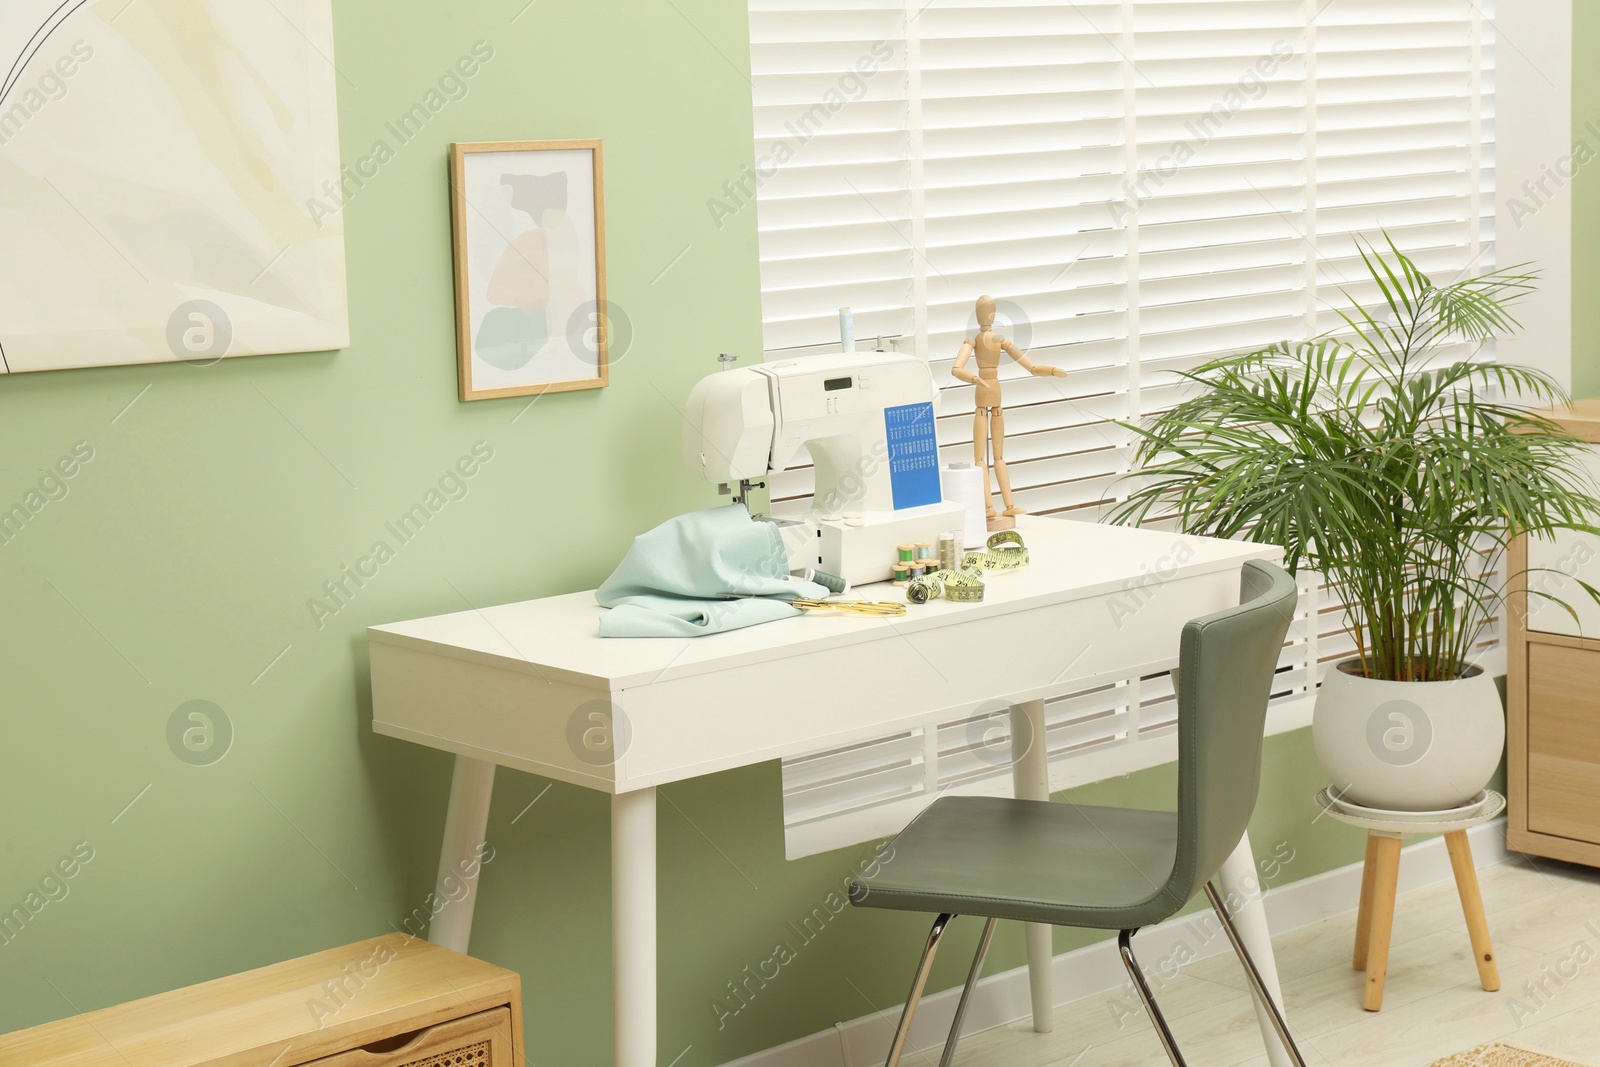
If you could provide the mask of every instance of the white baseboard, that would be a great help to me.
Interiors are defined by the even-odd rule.
[[[900,1012],[897,1007],[837,1024],[832,1028],[723,1064],[727,1067],[872,1067],[883,1062]],[[1355,909],[1361,882],[1361,863],[1355,863],[1267,891],[1264,902],[1273,934],[1282,934]],[[1127,979],[1113,938],[1054,957],[1054,998],[1057,1006],[1124,987]],[[1027,1018],[1031,1010],[1026,966],[984,978],[975,991],[963,1031],[970,1034]],[[1139,938],[1141,956],[1147,960],[1168,959],[1181,941],[1197,960],[1228,950],[1224,938],[1217,937],[1208,913],[1198,913],[1142,931]],[[1402,893],[1453,878],[1443,838],[1433,838],[1405,847],[1398,888]],[[948,1031],[961,990],[957,987],[924,997],[912,1028],[911,1043],[918,1047],[939,1046]],[[1469,830],[1474,858],[1480,867],[1492,866],[1508,859],[1503,818]],[[908,977],[916,962],[909,954],[906,963]]]

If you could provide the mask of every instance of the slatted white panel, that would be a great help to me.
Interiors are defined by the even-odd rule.
[[[750,13],[756,178],[759,183],[763,305],[768,349],[778,349],[837,336],[837,307],[855,305],[861,335],[906,332],[912,313],[912,189],[905,3],[901,0],[812,0],[808,2],[752,3]],[[721,200],[725,206],[755,212],[748,181]]]
[[[1033,512],[1098,517],[1125,489],[1130,435],[1114,423],[1163,411],[1180,396],[1174,374],[1209,357],[1333,328],[1337,309],[1377,299],[1355,249],[1386,231],[1440,281],[1494,266],[1494,37],[1490,4],[1473,0],[750,0],[757,166],[716,210],[759,212],[765,350],[772,356],[837,350],[837,309],[852,306],[859,340],[878,338],[927,359],[942,388],[938,432],[944,461],[972,458],[972,389],[948,374],[981,292],[1001,298],[1000,327],[1038,361],[1067,367],[1067,379],[1035,379],[1004,368],[1008,465],[1019,504]],[[939,790],[1006,791],[1010,771],[978,737],[995,724],[984,718],[785,763],[791,854],[893,831]],[[1127,769],[1161,756],[1171,718],[1170,684],[1159,665],[1151,677],[1122,679],[1051,704],[1051,754],[1062,765]],[[1309,586],[1283,665],[1284,699],[1310,692],[1329,663],[1353,651],[1336,599]],[[773,479],[774,500],[808,497],[812,473],[803,466]]]
[[[1470,0],[1335,0],[1317,20],[1316,135],[1318,294],[1322,308],[1319,330],[1337,325],[1330,309],[1350,306],[1345,294],[1366,305],[1380,299],[1356,253],[1356,242],[1384,229],[1436,280],[1448,281],[1493,267],[1493,172],[1494,168],[1492,7]]]

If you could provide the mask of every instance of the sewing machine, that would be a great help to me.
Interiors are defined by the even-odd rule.
[[[939,533],[963,528],[964,508],[942,499],[934,411],[936,389],[926,363],[898,353],[864,352],[804,357],[715,373],[698,382],[688,399],[683,443],[686,462],[710,481],[752,508],[752,514],[773,521],[783,534],[793,569],[809,567],[861,584],[889,579],[898,545],[921,542],[936,544]],[[815,469],[815,494],[809,508],[772,508],[773,515],[758,514],[750,495],[775,473],[803,463],[806,451]]]

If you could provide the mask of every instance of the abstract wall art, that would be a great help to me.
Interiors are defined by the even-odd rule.
[[[609,323],[606,313],[601,144],[597,139],[454,144],[450,158],[456,289],[458,382],[461,401],[604,387],[608,382]]]
[[[330,0],[136,0],[4,0],[0,29],[0,348],[0,373],[174,361],[207,362],[230,356],[336,349],[349,345],[342,213],[316,209],[341,182]]]

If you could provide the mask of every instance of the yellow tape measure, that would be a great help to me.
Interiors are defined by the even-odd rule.
[[[1020,534],[1014,530],[997,532],[988,538],[985,550],[968,552],[963,558],[962,567],[966,570],[1011,570],[1026,567],[1029,561],[1028,551]]]
[[[906,588],[907,599],[910,603],[923,604],[940,597],[957,602],[982,602],[984,595],[984,584],[977,572],[941,570],[911,581]]]

